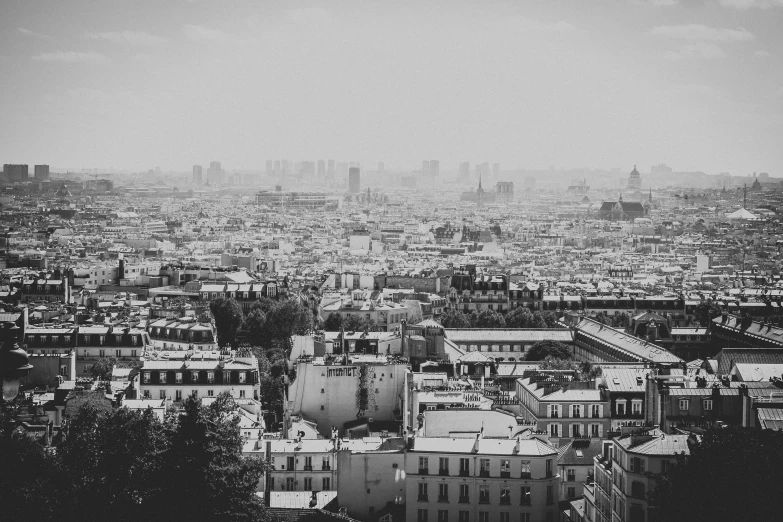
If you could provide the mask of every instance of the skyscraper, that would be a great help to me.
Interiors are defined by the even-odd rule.
[[[207,181],[212,185],[217,185],[223,183],[223,170],[220,162],[216,161],[212,161],[207,171]]]
[[[326,165],[325,161],[321,159],[322,160],[318,160],[317,165],[317,179],[321,180],[325,179],[326,175]]]
[[[334,179],[335,175],[335,160],[331,159],[328,160],[327,174],[327,178],[330,179]]]
[[[439,176],[439,160],[430,160],[429,163],[429,173],[431,177],[436,178]]]
[[[430,162],[426,160],[425,159],[422,163],[422,167],[421,172],[422,176],[426,177],[430,175]]]
[[[4,174],[6,178],[9,182],[28,182],[28,165],[24,164],[5,164],[3,170]]]
[[[460,181],[467,181],[470,176],[470,162],[463,162],[459,164],[459,177]]]
[[[349,167],[349,193],[360,193],[360,169],[357,167]]]
[[[193,165],[192,174],[192,183],[196,185],[201,185],[203,182],[203,167],[200,165]]]
[[[49,165],[34,165],[34,177],[35,181],[44,181],[49,180]]]

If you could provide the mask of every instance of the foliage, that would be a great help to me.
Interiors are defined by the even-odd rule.
[[[532,323],[529,328],[548,328],[545,316],[539,311],[533,313],[532,319]]]
[[[577,370],[581,368],[578,362],[568,359],[557,358],[550,355],[544,358],[538,367],[543,370]]]
[[[162,424],[152,410],[136,411],[125,409],[102,411],[87,403],[70,419],[62,442],[55,451],[49,451],[27,436],[5,434],[0,440],[0,504],[4,520],[32,520],[41,521],[80,520],[94,522],[106,520],[131,521],[211,520],[272,521],[254,492],[264,468],[263,461],[242,456],[242,439],[233,401],[228,394],[222,394],[209,407],[192,398],[185,401],[182,414],[170,413]]]
[[[533,314],[527,307],[518,307],[508,312],[505,317],[506,326],[510,328],[530,328],[533,323]]]
[[[327,317],[324,323],[323,327],[325,331],[335,332],[340,331],[343,322],[340,314],[335,313],[331,312]]]
[[[615,328],[623,328],[627,327],[630,323],[630,316],[626,313],[622,313],[614,315],[610,315],[603,311],[598,313],[593,317],[596,321],[608,326]]]
[[[239,335],[245,341],[255,345],[259,345],[263,343],[267,316],[260,307],[251,309],[244,319],[240,330]]]
[[[440,324],[445,328],[470,328],[472,325],[469,316],[457,310],[447,309],[441,315],[439,319]]]
[[[210,302],[210,311],[215,320],[215,325],[217,332],[218,342],[221,347],[231,346],[235,348],[237,332],[242,323],[243,317],[243,312],[241,307],[235,299],[220,297]]]
[[[706,327],[710,325],[712,319],[721,316],[722,312],[720,306],[710,299],[703,301],[696,306],[694,310],[694,315],[696,319],[702,327]]]
[[[569,359],[572,357],[571,350],[565,345],[559,342],[547,340],[545,341],[541,341],[533,345],[526,355],[525,360],[528,361],[543,361],[548,357],[552,357],[556,359]]]
[[[116,358],[112,357],[101,357],[94,363],[87,368],[87,372],[94,380],[109,380],[111,377],[113,369],[117,362]]]
[[[670,468],[660,481],[650,500],[656,519],[677,522],[695,522],[721,520],[773,520],[779,518],[780,504],[779,497],[783,487],[783,432],[727,426],[708,430],[700,443],[692,444],[689,457],[678,458],[678,465]]]
[[[101,413],[106,413],[112,410],[112,406],[110,400],[106,398],[102,390],[96,391],[84,391],[75,395],[67,400],[64,415],[69,418],[74,418],[80,410],[86,407],[92,408]]]
[[[473,311],[470,318],[473,328],[506,328],[506,323],[503,315],[493,310],[484,310],[480,312]]]

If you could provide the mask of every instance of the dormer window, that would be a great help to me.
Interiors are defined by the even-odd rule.
[[[214,381],[214,372],[212,371],[208,371],[207,374],[207,382],[209,383],[213,383]]]
[[[199,378],[199,374],[198,371],[195,371],[191,372],[191,382],[194,383],[198,383]]]
[[[135,335],[131,337],[131,341],[134,346],[138,344],[138,336],[135,336]]]
[[[143,375],[143,382],[146,383],[150,383],[151,373],[152,372],[144,372]]]
[[[239,383],[242,384],[246,383],[246,372],[240,372],[239,375]]]
[[[115,341],[117,345],[121,344],[122,340],[122,335],[115,335]]]
[[[161,384],[166,384],[167,376],[165,371],[161,371],[159,374],[159,379]]]

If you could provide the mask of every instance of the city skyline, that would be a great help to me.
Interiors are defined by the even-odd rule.
[[[260,6],[250,2],[142,2],[140,6],[94,6],[85,2],[4,2],[0,19],[0,71],[15,79],[0,86],[7,124],[0,134],[0,156],[4,163],[48,163],[54,167],[103,166],[138,172],[159,164],[163,170],[183,170],[216,157],[238,169],[261,168],[268,157],[351,157],[367,166],[383,160],[390,171],[397,165],[420,165],[424,158],[438,158],[445,173],[470,157],[502,164],[511,169],[594,168],[665,163],[682,170],[743,175],[765,171],[774,176],[783,170],[783,153],[778,145],[783,127],[783,66],[779,55],[783,9],[778,1],[620,1],[592,2],[523,2],[516,6],[493,1],[479,8],[467,3],[404,4],[395,8],[376,2],[301,2]],[[52,16],[38,16],[43,8]]]

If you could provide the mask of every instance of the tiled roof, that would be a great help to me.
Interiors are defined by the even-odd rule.
[[[734,364],[783,364],[783,348],[724,348],[716,357],[718,365],[717,373],[728,376]]]
[[[565,329],[444,329],[445,337],[456,343],[471,343],[469,342],[503,344],[527,342],[535,342],[547,340],[551,340],[569,343],[573,341],[573,334],[571,330]]]
[[[477,439],[468,438],[425,437],[414,438],[413,446],[409,451],[419,452],[466,454],[491,455],[525,455],[536,456],[557,455],[557,449],[535,438],[522,440],[518,442],[514,439],[478,439],[478,451],[474,453],[473,449]],[[519,443],[519,451],[515,450]]]
[[[601,340],[642,360],[663,363],[663,362],[676,363],[683,362],[680,358],[663,348],[657,345],[635,337],[626,333],[606,326],[592,319],[584,317],[577,325],[576,329]]]
[[[769,325],[754,321],[746,328],[741,328],[741,318],[733,315],[728,315],[724,323],[722,317],[713,318],[713,326],[717,329],[723,328],[740,332],[746,335],[767,341],[779,345],[783,347],[783,328]]]
[[[559,465],[583,465],[592,467],[593,461],[593,457],[600,455],[602,452],[602,439],[592,438],[590,439],[578,439],[574,440],[564,439],[560,439],[560,446],[558,462]]]
[[[678,454],[685,452],[686,455],[690,453],[688,443],[688,435],[668,435],[656,432],[651,439],[647,440],[644,436],[637,438],[633,436],[627,436],[615,439],[616,442],[630,452],[640,454],[665,456]],[[636,441],[636,445],[631,445]]]

